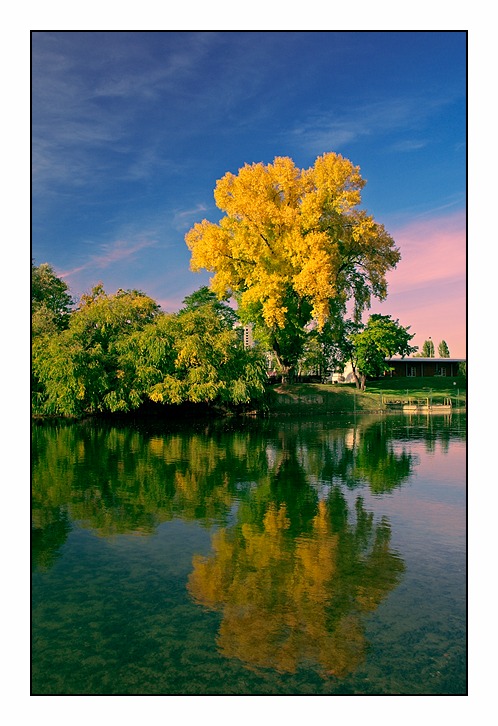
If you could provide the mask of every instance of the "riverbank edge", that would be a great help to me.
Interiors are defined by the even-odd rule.
[[[236,407],[230,407],[217,404],[187,403],[172,405],[148,402],[137,409],[127,412],[112,413],[108,412],[87,413],[79,417],[66,417],[59,415],[46,416],[32,415],[33,422],[56,421],[79,421],[87,419],[104,419],[154,417],[188,420],[213,417],[219,418],[236,417],[273,417],[295,415],[326,415],[408,413],[404,411],[401,402],[399,406],[386,403],[386,391],[381,390],[361,391],[351,386],[330,386],[312,383],[300,383],[296,384],[284,384],[268,387],[265,397],[259,401]],[[421,406],[417,413],[466,412],[466,406],[455,400],[455,404],[449,409],[436,403],[432,408],[425,409]]]

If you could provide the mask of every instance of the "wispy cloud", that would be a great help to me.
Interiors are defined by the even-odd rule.
[[[414,97],[385,99],[381,102],[369,103],[341,110],[333,109],[330,113],[310,117],[294,127],[292,134],[307,148],[315,153],[327,149],[335,149],[361,140],[366,137],[384,135],[399,131],[411,132],[417,131],[427,118],[436,113],[449,101],[441,98],[433,99],[422,99]],[[426,142],[410,138],[399,142],[406,147],[402,150],[418,148]]]
[[[103,270],[114,264],[125,261],[130,262],[136,254],[145,248],[151,247],[157,245],[157,240],[142,239],[138,241],[132,242],[124,240],[117,240],[111,243],[103,244],[99,253],[90,256],[86,262],[74,268],[65,271],[59,274],[63,278],[69,278],[82,272],[89,269],[94,270]]]
[[[200,221],[201,216],[208,210],[208,206],[202,203],[198,203],[195,207],[183,210],[179,210],[174,213],[173,224],[177,230],[182,231],[186,229],[195,221]]]
[[[168,150],[175,134],[181,134],[184,127],[173,119],[171,109],[163,103],[166,93],[172,107],[189,108],[188,82],[194,75],[217,35],[209,33],[189,34],[187,38],[173,32],[166,52],[153,52],[140,33],[51,33],[33,33],[33,77],[32,176],[34,189],[39,196],[50,194],[54,185],[98,186],[110,171],[114,177],[132,180],[147,178],[154,171],[169,165]],[[161,120],[152,136],[147,133],[149,118]]]
[[[398,152],[409,152],[418,150],[426,147],[428,143],[426,140],[406,139],[393,144],[390,146],[390,150]]]

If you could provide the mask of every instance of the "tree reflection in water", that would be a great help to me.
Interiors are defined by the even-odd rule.
[[[320,500],[305,533],[295,535],[286,504],[269,503],[261,523],[239,521],[235,526],[221,529],[213,536],[213,554],[207,558],[195,556],[188,587],[195,600],[206,607],[223,612],[217,643],[220,650],[226,657],[237,658],[250,667],[265,667],[293,673],[305,662],[315,663],[327,674],[341,677],[355,670],[364,659],[366,647],[361,615],[375,609],[384,597],[398,584],[404,570],[403,562],[390,548],[390,528],[385,519],[375,524],[372,515],[365,510],[361,497],[357,497],[354,523],[344,514],[348,507],[340,489],[335,487],[327,500]]]
[[[465,441],[466,429],[441,417],[360,417],[354,420],[254,420],[165,425],[162,421],[113,424],[95,421],[64,425],[34,425],[32,449],[32,560],[38,604],[34,631],[43,635],[38,652],[44,667],[55,657],[63,674],[75,671],[85,680],[84,649],[74,656],[72,618],[79,624],[79,596],[86,609],[90,653],[103,653],[102,674],[129,672],[114,660],[116,643],[105,634],[115,628],[120,645],[126,618],[141,632],[144,609],[152,613],[144,627],[152,650],[137,657],[133,645],[123,644],[123,663],[140,663],[147,686],[163,671],[143,664],[165,645],[166,690],[173,687],[168,678],[188,679],[188,653],[182,650],[190,636],[191,652],[203,651],[192,663],[193,681],[211,668],[218,689],[218,673],[242,671],[243,692],[246,678],[260,684],[276,679],[316,686],[317,671],[324,676],[323,687],[330,690],[329,676],[343,680],[337,687],[351,688],[352,678],[376,680],[366,639],[368,617],[398,586],[406,571],[403,559],[392,545],[391,526],[385,515],[387,499],[396,504],[392,493],[410,481],[423,448],[444,453],[451,438]],[[421,594],[411,567],[404,584],[416,590],[408,616],[415,637],[441,637],[440,658],[451,650],[444,639],[451,625],[452,600],[436,613],[442,623],[417,623]],[[412,641],[401,642],[399,634],[380,639],[373,633],[372,649],[384,669],[396,670],[411,657]],[[410,692],[417,692],[429,682],[434,686],[434,653],[426,642],[410,666]],[[369,623],[389,634],[403,618],[395,599]],[[81,556],[81,579],[59,590],[67,572]],[[127,578],[125,599],[116,591],[116,552],[122,576]],[[63,636],[53,639],[54,602]],[[170,552],[181,552],[181,567],[170,568]],[[444,692],[454,692],[453,676],[449,672]],[[94,556],[100,563],[97,586],[94,580]],[[112,548],[95,538],[115,538]],[[385,688],[396,690],[390,675]],[[430,558],[432,540],[423,545]],[[159,526],[178,519],[182,525]],[[409,547],[402,555],[411,565]],[[121,535],[140,534],[140,540]],[[204,607],[218,614],[202,613]],[[139,653],[143,638],[137,636]]]

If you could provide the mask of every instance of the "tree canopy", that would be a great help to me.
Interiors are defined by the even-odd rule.
[[[238,321],[238,316],[234,309],[227,304],[226,300],[220,300],[217,295],[206,286],[202,287],[185,297],[183,301],[183,307],[180,311],[180,313],[198,310],[205,306],[209,306],[226,326],[227,328],[232,329]]]
[[[443,340],[439,343],[438,347],[438,351],[439,357],[444,358],[449,358],[450,356],[450,352],[447,344],[445,340]]]
[[[359,332],[355,333],[350,336],[351,349],[350,354],[354,377],[358,387],[364,390],[367,377],[377,377],[389,370],[389,364],[385,359],[397,355],[405,356],[418,349],[409,344],[414,335],[408,332],[410,326],[404,327],[400,325],[398,320],[394,321],[389,315],[374,314],[370,316],[367,325]]]
[[[31,276],[31,298],[32,320],[33,329],[37,332],[61,330],[67,327],[69,320],[69,315],[73,302],[68,286],[63,280],[56,275],[52,267],[47,263],[43,263],[37,266],[32,261]]]
[[[255,324],[255,332],[263,335],[284,370],[291,370],[296,364],[303,347],[306,325],[314,318],[320,330],[331,316],[331,305],[345,313],[347,301],[353,301],[355,319],[359,320],[363,311],[369,307],[372,296],[382,300],[387,294],[386,272],[398,264],[400,254],[389,234],[373,217],[358,208],[364,183],[358,167],[338,154],[328,153],[317,158],[313,168],[299,169],[289,157],[277,157],[272,164],[247,164],[235,175],[229,172],[217,182],[214,194],[217,206],[226,214],[217,225],[206,220],[196,224],[186,235],[186,242],[191,252],[191,267],[194,271],[204,269],[214,273],[210,283],[211,289],[221,298],[227,295],[235,296],[241,321]]]
[[[187,307],[176,314],[164,314],[154,300],[139,290],[120,290],[109,296],[100,283],[87,294],[83,295],[76,309],[70,314],[67,328],[60,331],[46,328],[33,330],[33,412],[39,414],[79,416],[89,413],[127,411],[134,410],[147,401],[175,404],[187,402],[233,405],[246,404],[263,396],[266,373],[262,356],[255,350],[245,350],[240,336],[230,323],[231,308],[210,297],[214,294],[204,290],[187,298]]]
[[[428,338],[430,339],[424,341],[421,351],[421,357],[431,358],[435,358],[434,344],[431,338]]]

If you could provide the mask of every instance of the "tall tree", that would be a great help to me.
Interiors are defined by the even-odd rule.
[[[389,370],[389,363],[385,360],[397,354],[403,356],[408,355],[417,349],[409,344],[414,335],[409,333],[409,327],[404,327],[400,325],[398,320],[394,321],[391,317],[378,314],[370,315],[366,326],[362,331],[351,335],[351,360],[355,382],[357,387],[364,391],[367,377],[377,377]]]
[[[445,340],[443,340],[439,343],[438,347],[438,351],[439,357],[444,358],[449,358],[450,356],[450,352],[447,344]]]
[[[214,273],[210,283],[211,289],[221,298],[227,295],[235,297],[241,322],[254,324],[255,336],[263,338],[275,354],[285,375],[291,374],[303,350],[307,324],[314,318],[321,330],[331,315],[331,304],[343,314],[348,300],[354,300],[355,319],[359,320],[363,311],[369,307],[372,296],[383,300],[387,295],[386,273],[398,263],[401,255],[387,231],[364,211],[357,208],[361,201],[361,191],[365,184],[358,167],[338,154],[327,153],[317,159],[313,167],[300,170],[289,157],[277,157],[272,164],[246,164],[237,175],[229,173],[217,181],[214,193],[216,204],[226,214],[217,225],[206,220],[195,225],[186,235],[186,242],[192,254],[191,267],[195,272],[203,268]]]
[[[422,357],[430,358],[434,358],[435,356],[434,348],[434,344],[431,338],[428,339],[430,340],[425,340],[422,347],[421,354]]]

